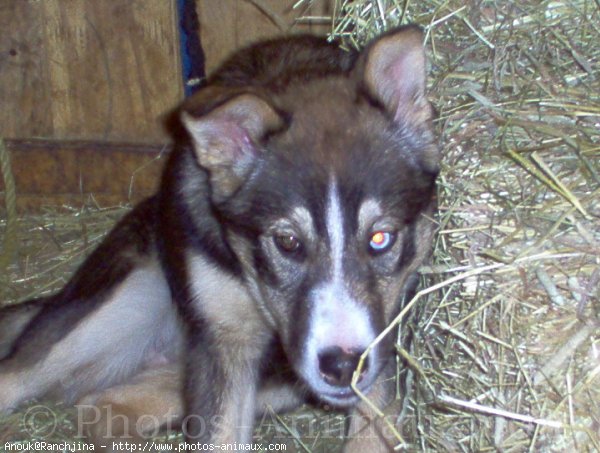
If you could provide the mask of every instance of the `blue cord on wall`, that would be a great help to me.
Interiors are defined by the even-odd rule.
[[[206,78],[205,74],[204,53],[201,44],[199,29],[199,22],[196,9],[196,0],[177,0],[177,10],[179,18],[180,44],[184,90],[186,97],[191,95],[205,84]]]

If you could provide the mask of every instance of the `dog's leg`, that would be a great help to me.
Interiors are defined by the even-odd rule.
[[[254,422],[259,363],[255,358],[256,350],[252,348],[244,348],[237,344],[222,344],[217,348],[207,350],[205,342],[200,342],[188,351],[188,361],[186,381],[187,414],[183,428],[188,442],[205,444],[246,443],[250,441]],[[194,341],[194,334],[190,340]]]
[[[260,368],[272,338],[272,331],[268,328],[241,280],[225,273],[201,255],[187,257],[188,282],[186,302],[179,305],[186,311],[185,318],[190,324],[187,338],[185,379],[186,415],[183,427],[188,442],[205,444],[228,443],[250,443],[253,428]]]
[[[147,438],[156,436],[161,428],[173,429],[178,427],[183,415],[182,380],[181,367],[177,364],[165,364],[154,368],[147,369],[135,376],[128,382],[85,397],[76,404],[78,412],[78,433],[86,435],[100,449],[108,452],[119,451],[114,446],[114,442],[125,441],[138,444]]]
[[[103,300],[97,301],[95,308],[80,318],[76,318],[69,332],[52,342],[52,328],[66,328],[56,321],[76,316],[78,300],[60,307],[41,319],[42,311],[20,339],[20,347],[0,363],[0,412],[9,411],[24,401],[53,391],[63,400],[73,401],[85,393],[110,386],[121,382],[136,371],[155,354],[176,355],[181,334],[176,312],[172,306],[168,287],[158,264],[147,260],[147,266],[135,268],[119,283],[104,295]]]
[[[63,289],[56,295],[0,310],[0,325],[9,329],[0,333],[2,356],[0,363],[0,413],[13,409],[25,400],[53,392],[62,400],[74,401],[82,395],[121,382],[133,373],[154,354],[172,355],[176,353],[181,335],[176,312],[171,305],[170,292],[156,255],[156,228],[157,206],[153,197],[140,204],[120,221],[99,246],[86,260]]]
[[[8,356],[12,351],[16,341],[33,318],[42,310],[45,299],[36,299],[24,303],[14,304],[0,309],[0,361]]]

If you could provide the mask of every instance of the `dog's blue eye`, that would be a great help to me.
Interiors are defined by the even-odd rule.
[[[390,248],[393,244],[395,239],[395,235],[393,233],[385,231],[375,231],[371,236],[369,244],[370,249],[375,252],[381,252],[385,251]]]

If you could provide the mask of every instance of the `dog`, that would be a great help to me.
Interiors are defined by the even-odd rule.
[[[50,396],[91,409],[81,414],[89,436],[101,445],[114,438],[140,439],[165,423],[178,420],[188,441],[204,445],[251,442],[254,418],[268,407],[284,411],[312,399],[350,412],[346,452],[389,451],[397,442],[374,408],[394,407],[396,365],[393,340],[387,337],[375,345],[361,362],[362,355],[415,291],[416,271],[430,253],[435,227],[435,185],[440,156],[432,124],[433,109],[426,96],[426,60],[421,29],[412,25],[394,29],[373,40],[361,51],[345,51],[319,37],[303,35],[257,43],[235,54],[209,78],[207,85],[178,108],[174,147],[166,165],[158,193],[138,205],[118,223],[58,294],[3,308],[0,315],[0,412],[7,413],[33,397]]]

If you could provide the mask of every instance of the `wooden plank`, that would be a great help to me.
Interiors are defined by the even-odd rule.
[[[67,203],[72,206],[78,206],[91,195],[100,205],[105,206],[127,202],[133,203],[153,194],[157,190],[163,165],[170,148],[163,145],[144,145],[128,143],[115,143],[80,141],[14,140],[6,140],[5,144],[11,155],[11,166],[15,181],[17,196],[17,203],[20,210],[32,210],[44,205]],[[2,178],[0,178],[0,207],[4,204],[3,192],[4,188]]]
[[[28,136],[52,136],[52,121],[50,109],[52,94],[47,83],[47,70],[44,38],[42,8],[27,1],[1,1],[0,7],[0,66],[0,135],[5,137]]]
[[[176,0],[47,0],[41,1],[3,0],[0,6],[0,53],[0,75],[0,135],[14,138],[39,137],[62,139],[125,141],[154,143],[167,140],[161,125],[161,115],[176,105],[183,96],[176,9]]]
[[[223,0],[199,0],[197,4],[201,38],[206,60],[206,73],[210,74],[235,50],[250,43],[263,39],[290,33],[305,33],[326,34],[331,28],[327,25],[322,23],[306,22],[296,22],[300,16],[322,16],[331,15],[334,0],[324,0],[316,1],[308,8],[300,9],[293,9],[296,0],[261,0],[257,1]],[[271,17],[276,17],[275,22]],[[283,25],[278,26],[276,22]]]
[[[237,1],[231,0],[200,0],[197,4],[197,10],[200,30],[201,42],[205,57],[205,70],[207,74],[211,73],[237,45],[238,39],[236,27]]]

